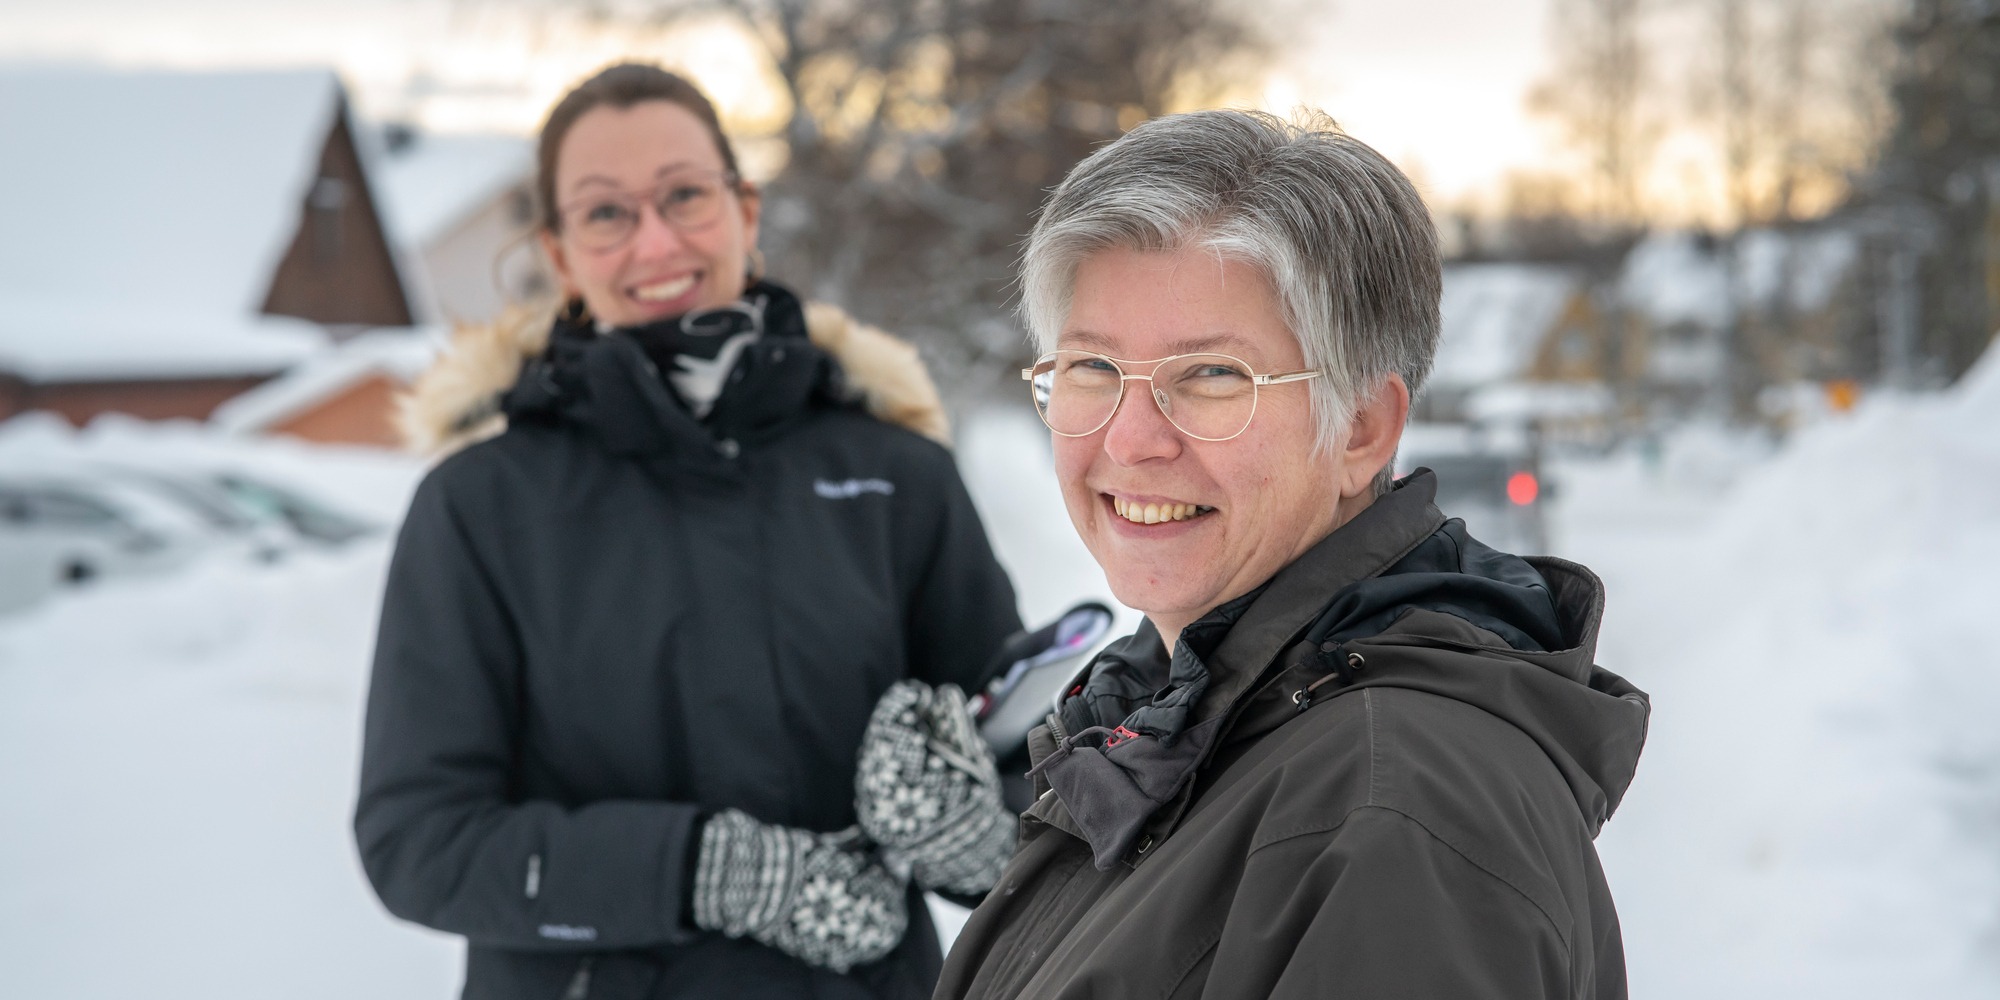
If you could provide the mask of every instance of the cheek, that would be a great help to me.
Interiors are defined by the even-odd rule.
[[[1094,492],[1085,483],[1097,450],[1078,440],[1055,437],[1053,447],[1053,464],[1056,477],[1066,501],[1074,502],[1094,496]]]
[[[600,253],[579,250],[572,248],[567,255],[575,281],[585,293],[601,292],[615,287],[617,275],[624,255],[618,252]]]

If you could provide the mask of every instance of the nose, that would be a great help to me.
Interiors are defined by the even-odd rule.
[[[642,258],[666,256],[685,247],[686,241],[678,229],[667,223],[655,208],[648,206],[639,211],[639,218],[630,244],[636,255]]]
[[[1129,382],[1125,394],[1104,431],[1103,447],[1108,457],[1121,466],[1130,466],[1153,460],[1170,460],[1178,456],[1184,445],[1183,439],[1164,414],[1164,393],[1146,381],[1143,389]]]

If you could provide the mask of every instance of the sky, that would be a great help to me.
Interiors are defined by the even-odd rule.
[[[0,0],[0,61],[85,61],[127,66],[195,68],[333,65],[347,81],[364,115],[410,117],[444,130],[530,132],[561,90],[593,68],[629,52],[632,46],[574,30],[529,31],[494,5],[462,0],[284,0]],[[1543,69],[1548,0],[1407,0],[1395,4],[1337,0],[1243,0],[1256,5],[1291,46],[1264,81],[1248,81],[1240,90],[1274,112],[1308,104],[1329,110],[1349,131],[1409,169],[1432,200],[1454,203],[1491,196],[1505,172],[1547,164],[1552,133],[1523,108],[1523,95]],[[710,24],[671,39],[640,46],[641,52],[691,72],[739,129],[771,121],[779,111],[743,66],[756,63],[752,44]]]

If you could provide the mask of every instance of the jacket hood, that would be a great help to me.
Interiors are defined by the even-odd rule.
[[[1466,702],[1503,719],[1534,739],[1563,775],[1593,835],[1610,815],[1632,779],[1647,727],[1648,701],[1634,686],[1592,663],[1603,606],[1603,586],[1587,569],[1560,559],[1512,557],[1479,543],[1434,507],[1435,477],[1421,469],[1257,589],[1210,612],[1185,630],[1170,657],[1150,623],[1099,655],[1081,689],[1052,720],[1052,737],[1062,742],[1037,765],[1092,845],[1100,869],[1115,863],[1149,822],[1171,822],[1184,807],[1192,776],[1220,746],[1257,738],[1297,719],[1315,701],[1374,686],[1409,687]]]
[[[1562,774],[1592,835],[1612,815],[1634,776],[1647,729],[1650,707],[1647,696],[1627,681],[1593,662],[1604,605],[1602,581],[1581,565],[1552,557],[1521,557],[1499,552],[1468,536],[1462,520],[1451,519],[1388,569],[1344,588],[1306,631],[1305,642],[1314,652],[1248,704],[1231,735],[1238,739],[1271,729],[1319,697],[1379,686],[1420,690],[1470,704],[1504,720],[1533,739]]]
[[[460,327],[440,359],[399,399],[397,423],[406,446],[421,454],[438,458],[504,431],[509,419],[502,399],[521,382],[528,363],[550,352],[552,333],[558,326],[555,305],[513,310],[494,323]],[[808,302],[802,308],[804,332],[812,345],[835,360],[847,385],[871,415],[949,445],[949,425],[937,390],[914,346],[855,320],[834,305]]]

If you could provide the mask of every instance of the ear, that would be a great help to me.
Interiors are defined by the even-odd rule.
[[[738,188],[738,197],[742,208],[745,234],[745,247],[753,247],[757,245],[758,227],[761,216],[761,191],[753,182],[741,181]]]
[[[1384,378],[1374,393],[1367,397],[1356,411],[1342,455],[1340,495],[1344,500],[1360,497],[1369,492],[1373,481],[1382,468],[1393,460],[1408,416],[1410,397],[1407,386],[1399,375],[1392,373]]]
[[[579,296],[576,285],[572,278],[571,270],[558,238],[555,234],[547,229],[541,229],[537,234],[541,249],[554,270],[563,291],[564,300],[574,299]]]

